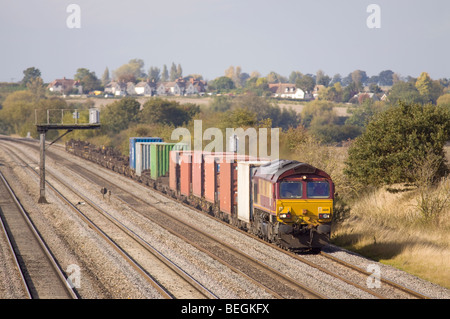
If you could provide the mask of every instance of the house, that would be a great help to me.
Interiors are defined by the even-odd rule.
[[[157,90],[157,94],[160,95],[175,95],[180,96],[184,95],[185,89],[185,85],[184,80],[180,79],[175,80],[177,81],[166,82],[162,82],[158,85]]]
[[[187,84],[186,82],[185,89],[185,95],[194,95],[198,94],[201,95],[205,94],[205,93],[207,89],[207,85],[205,81],[201,80],[197,80],[193,78],[191,78]]]
[[[127,84],[123,82],[120,82],[112,81],[105,86],[104,92],[107,93],[111,94],[115,96],[126,96],[127,94]]]
[[[273,98],[274,97],[290,99],[303,99],[307,98],[307,94],[301,89],[300,88],[296,88],[296,84],[286,83],[271,83],[273,84],[269,84],[269,89],[272,93]]]
[[[141,81],[135,85],[135,94],[139,95],[148,96],[152,96],[154,91],[155,85],[154,87],[154,82],[149,82]]]
[[[349,101],[351,103],[357,104],[355,103],[361,104],[366,99],[371,99],[374,101],[379,101],[380,99],[378,95],[374,93],[370,92],[359,92],[359,93],[354,95]]]
[[[64,95],[69,94],[82,94],[82,86],[80,82],[72,79],[66,79],[65,77],[62,79],[57,79],[51,82],[48,86],[48,90],[52,92],[57,92]]]
[[[126,91],[127,95],[134,95],[136,94],[135,89],[135,84],[132,82],[127,82],[126,86],[127,84]]]

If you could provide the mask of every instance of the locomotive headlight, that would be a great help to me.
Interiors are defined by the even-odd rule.
[[[279,215],[279,218],[282,219],[290,219],[292,216],[290,212],[286,212],[288,213],[283,213]]]

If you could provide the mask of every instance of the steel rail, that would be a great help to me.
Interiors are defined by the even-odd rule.
[[[3,218],[2,217],[0,213],[0,223],[2,230],[4,234],[10,251],[16,268],[20,276],[20,281],[23,289],[24,289],[26,296],[28,299],[32,299],[32,295],[29,288],[25,278],[23,272],[12,244],[12,239],[9,235],[6,229]],[[0,170],[0,176],[4,185],[8,188],[9,186],[6,182],[5,184],[6,178],[5,180],[4,176]]]
[[[101,208],[88,198],[76,191],[67,183],[50,172],[47,174],[69,189],[85,202],[119,228],[142,247],[160,261],[167,267],[181,278],[206,298],[211,299],[218,299],[218,297],[201,284],[168,258],[126,226]],[[171,299],[175,298],[173,294],[160,284],[138,264],[118,245],[77,207],[71,202],[58,190],[51,183],[47,181],[47,185],[54,191],[56,195],[72,209],[89,225],[106,240],[115,247],[118,252],[131,263],[133,267],[139,271],[166,299]],[[24,162],[26,166],[36,174],[38,174],[31,166]]]
[[[383,277],[379,277],[380,281],[394,288],[402,291],[415,297],[419,299],[430,299],[429,297],[416,291],[400,285],[394,282]],[[368,272],[361,268],[342,260],[322,251],[321,254],[322,256],[331,260],[354,270],[360,273],[369,276],[373,274],[369,272]]]
[[[73,287],[69,285],[65,277],[63,272],[54,258],[52,254],[37,230],[30,219],[29,219],[28,215],[23,207],[20,203],[14,192],[9,184],[1,172],[0,171],[0,176],[3,183],[7,189],[17,208],[20,212],[20,215],[23,219],[27,225],[30,231],[41,248],[41,250],[44,254],[51,265],[52,269],[59,279],[60,285],[64,287],[64,291],[66,291],[68,297],[72,299],[79,299]],[[33,297],[30,287],[30,282],[25,279],[30,295]]]

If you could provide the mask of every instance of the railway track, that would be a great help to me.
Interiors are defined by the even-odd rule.
[[[243,264],[235,261],[245,258],[242,252],[224,244],[218,249],[217,239],[194,227],[186,230],[186,225],[181,225],[183,221],[178,221],[166,211],[166,212],[152,203],[135,196],[126,190],[83,167],[66,162],[73,166],[68,168],[77,173],[83,172],[86,179],[93,183],[111,190],[114,197],[118,199],[131,208],[145,215],[154,222],[159,224],[170,232],[195,246],[200,250],[212,256],[236,271],[256,282],[260,282],[262,277],[267,278],[267,274],[263,275],[262,269],[264,265],[257,266],[257,262],[246,260]],[[381,277],[382,288],[372,289],[368,288],[366,284],[367,278],[372,274],[359,268],[341,261],[329,254],[323,253],[317,256],[301,256],[279,249],[283,253],[324,273],[365,292],[376,298],[428,298],[421,294]],[[313,292],[309,294],[303,289],[308,288],[301,285],[296,287],[294,283],[288,284],[289,276],[283,278],[273,279],[273,284],[266,284],[265,289],[278,298],[323,298],[321,294]],[[283,282],[284,288],[277,287],[276,281]],[[253,265],[253,272],[249,272],[249,263]],[[201,213],[205,216],[210,218],[208,214]],[[60,157],[58,160],[67,161]],[[194,240],[199,237],[202,240]],[[150,212],[148,207],[152,207]],[[229,224],[224,223],[229,228]],[[248,236],[247,232],[242,232]],[[261,242],[267,245],[265,241]]]
[[[47,181],[47,186],[83,220],[98,234],[104,239],[136,270],[156,289],[163,298],[168,299],[186,298],[203,299],[217,299],[215,295],[184,271],[168,258],[130,229],[96,204],[87,197],[74,190],[70,185],[50,172],[47,172],[48,177],[57,182],[59,185],[58,189],[52,184]],[[60,188],[65,188],[65,192],[69,191],[73,193],[74,197],[70,201],[63,193]],[[23,164],[34,173],[38,174],[34,169],[20,158],[16,157],[17,161],[22,161]],[[83,210],[76,206],[81,203],[88,204],[88,209],[83,205]],[[106,220],[109,225],[105,224]]]
[[[66,280],[65,274],[53,257],[43,240],[29,218],[3,174],[0,171],[0,215],[3,229],[10,243],[11,253],[15,256],[16,264],[18,268],[25,292],[26,296],[31,299],[77,299],[78,295]]]
[[[105,188],[111,191],[113,197],[118,199],[131,210],[135,211],[143,215],[154,223],[165,229],[170,233],[180,238],[246,278],[264,289],[276,298],[294,298],[298,299],[309,298],[325,298],[324,296],[303,285],[297,281],[283,274],[220,240],[193,226],[187,225],[182,221],[162,210],[158,208],[150,202],[142,199],[136,196],[132,193],[99,175],[76,164],[70,163],[66,168],[79,175],[90,182],[99,186],[98,188]],[[68,162],[63,158],[54,158],[61,164]],[[46,175],[50,176],[49,170]]]

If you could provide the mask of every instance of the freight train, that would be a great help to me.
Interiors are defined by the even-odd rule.
[[[316,252],[329,243],[333,213],[334,185],[329,175],[323,171],[311,165],[292,160],[276,160],[272,161],[226,152],[198,152],[189,150],[181,144],[167,143],[158,138],[130,138],[130,156],[123,156],[118,151],[108,147],[100,147],[81,141],[70,140],[66,144],[67,151],[129,177],[244,230],[286,249],[298,251],[311,251]]]

